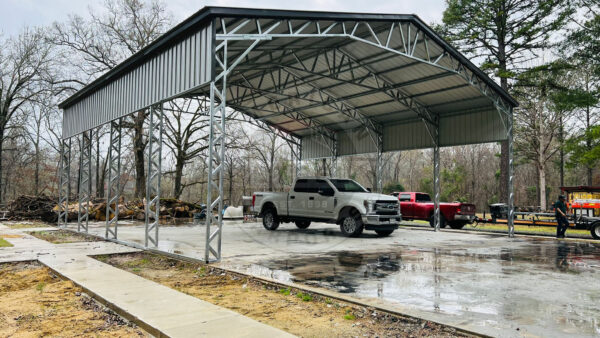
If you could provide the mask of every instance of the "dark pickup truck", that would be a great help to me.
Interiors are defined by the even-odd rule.
[[[417,192],[395,192],[390,195],[398,197],[400,204],[403,219],[408,220],[425,220],[429,221],[431,226],[434,227],[434,220],[433,216],[434,210],[434,204],[429,194]],[[462,229],[465,225],[473,222],[475,218],[475,205],[458,202],[440,203],[440,227],[443,228],[447,225],[454,229]]]

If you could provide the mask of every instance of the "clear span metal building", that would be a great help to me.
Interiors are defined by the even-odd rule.
[[[107,193],[109,205],[119,199],[118,179],[121,165],[121,137],[120,122],[123,117],[141,110],[149,110],[149,143],[147,147],[147,208],[159,211],[163,103],[177,98],[198,96],[208,98],[206,114],[210,115],[209,160],[208,176],[212,189],[208,189],[207,204],[221,211],[223,204],[223,157],[225,152],[226,108],[235,110],[268,127],[293,146],[298,169],[301,160],[369,153],[378,153],[378,189],[381,189],[381,154],[385,152],[424,148],[434,148],[434,199],[436,206],[436,231],[439,226],[439,147],[508,140],[510,161],[509,178],[509,211],[513,211],[512,168],[513,109],[518,103],[464,56],[447,43],[415,15],[344,13],[205,7],[146,47],[63,102],[63,146],[61,164],[60,224],[65,225],[72,140],[79,143],[81,154],[79,160],[80,180],[78,229],[87,231],[87,201],[90,197],[92,130],[104,124],[111,123]],[[206,261],[220,260],[222,219],[219,213],[206,221]],[[146,217],[145,243],[147,247],[158,244],[158,218]],[[117,240],[118,210],[107,209],[106,238]],[[509,215],[509,237],[513,234]]]

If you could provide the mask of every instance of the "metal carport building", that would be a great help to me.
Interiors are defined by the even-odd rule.
[[[381,156],[383,152],[423,148],[434,148],[434,202],[436,206],[436,231],[439,226],[439,147],[509,140],[509,212],[513,211],[512,160],[513,109],[518,103],[479,69],[441,38],[416,15],[343,13],[205,7],[143,49],[60,104],[63,111],[63,143],[61,161],[60,224],[66,224],[71,144],[71,139],[77,137],[82,151],[79,162],[80,180],[78,228],[87,231],[87,202],[91,195],[86,183],[91,177],[91,129],[111,122],[107,198],[109,206],[118,200],[121,145],[120,118],[143,109],[150,109],[147,175],[147,207],[159,211],[163,103],[176,98],[202,96],[209,98],[210,129],[208,173],[207,206],[221,210],[223,203],[223,158],[225,151],[226,107],[242,113],[267,126],[292,145],[297,163],[301,160],[367,153],[378,153],[378,189],[381,189]],[[206,220],[206,261],[220,260],[222,219],[219,213]],[[156,246],[158,242],[158,220],[146,216],[145,246]],[[114,216],[107,219],[106,238],[117,239],[118,211],[107,208]],[[513,236],[512,215],[509,215],[509,236]]]

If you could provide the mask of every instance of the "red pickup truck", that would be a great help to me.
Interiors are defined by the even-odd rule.
[[[390,195],[398,197],[400,202],[402,217],[403,219],[422,220],[428,220],[433,228],[434,226],[434,220],[433,216],[434,210],[434,204],[429,194],[417,192],[395,192]],[[443,228],[447,225],[454,229],[462,229],[465,225],[474,221],[475,217],[475,205],[457,202],[451,203],[440,203],[440,212],[441,216],[440,223],[440,227]]]

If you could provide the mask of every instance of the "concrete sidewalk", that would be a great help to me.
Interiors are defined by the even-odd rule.
[[[128,319],[137,323],[149,332],[157,336],[182,337],[200,336],[225,337],[293,337],[292,335],[229,310],[209,303],[88,257],[94,255],[140,251],[132,248],[109,242],[93,242],[58,244],[52,244],[24,233],[29,229],[10,229],[0,224],[0,235],[10,235],[5,239],[15,246],[0,249],[0,262],[38,260],[59,274],[71,280],[99,300]]]

